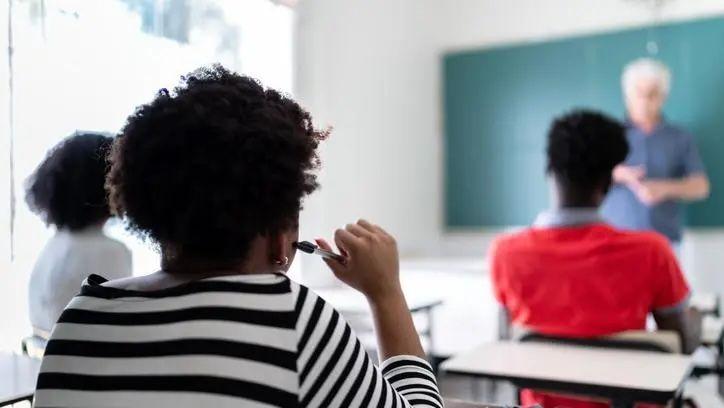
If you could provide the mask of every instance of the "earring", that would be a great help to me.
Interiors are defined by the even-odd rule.
[[[275,263],[276,265],[281,266],[285,266],[289,263],[289,259],[286,255],[283,260],[276,260]]]

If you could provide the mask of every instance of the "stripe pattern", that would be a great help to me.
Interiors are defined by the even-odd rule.
[[[151,292],[126,291],[102,286],[103,278],[93,275],[86,280],[79,296],[73,299],[61,316],[48,343],[37,384],[34,407],[197,407],[201,406],[232,407],[443,407],[431,366],[422,359],[410,356],[397,356],[375,367],[355,334],[337,311],[310,290],[276,273],[206,279],[174,288]]]

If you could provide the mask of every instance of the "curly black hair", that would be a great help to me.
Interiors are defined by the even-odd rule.
[[[41,217],[46,224],[53,225],[59,229],[80,230],[103,221],[111,216],[104,187],[108,166],[106,156],[114,138],[102,134],[88,132],[76,133],[64,140],[50,150],[45,158],[26,182],[26,201],[30,209]]]
[[[601,187],[605,193],[610,187],[612,180],[612,171],[614,167],[624,161],[628,154],[629,148],[625,135],[625,129],[618,121],[598,112],[587,110],[575,110],[554,120],[548,133],[547,157],[548,159],[547,170],[555,176],[560,183],[569,188],[573,188],[582,193],[591,193]]]
[[[178,257],[221,260],[244,260],[252,241],[256,236],[279,232],[295,226],[303,197],[316,189],[318,185],[313,171],[320,165],[316,149],[328,132],[315,129],[310,114],[293,100],[275,90],[266,88],[254,79],[231,72],[219,65],[201,68],[182,77],[180,85],[170,92],[162,88],[153,101],[139,107],[129,118],[113,146],[110,157],[111,169],[107,182],[112,210],[125,218],[130,229]]]

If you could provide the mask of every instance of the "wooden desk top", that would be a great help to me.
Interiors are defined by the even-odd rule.
[[[471,351],[458,355],[443,363],[441,368],[446,372],[455,374],[515,381],[529,381],[543,387],[550,385],[550,389],[569,389],[574,393],[606,396],[618,392],[629,392],[635,397],[647,397],[643,400],[663,400],[677,392],[692,368],[692,360],[690,356],[661,353],[535,343],[497,342],[482,345]]]

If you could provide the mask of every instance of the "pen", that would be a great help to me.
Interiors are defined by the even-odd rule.
[[[325,250],[320,248],[316,245],[310,242],[306,241],[302,241],[300,242],[296,242],[292,245],[297,249],[306,253],[319,255],[325,258],[333,259],[341,263],[345,263],[347,259],[343,256],[330,251]]]

